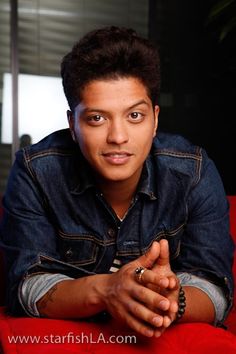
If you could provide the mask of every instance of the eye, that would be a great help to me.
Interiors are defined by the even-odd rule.
[[[98,125],[102,123],[104,123],[102,122],[106,119],[105,118],[98,114],[94,115],[87,117],[87,122],[92,125]]]
[[[136,122],[142,121],[144,117],[144,114],[143,114],[139,112],[133,112],[129,114],[129,117],[131,121]]]

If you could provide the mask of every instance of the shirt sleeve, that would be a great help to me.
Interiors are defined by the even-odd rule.
[[[23,150],[17,152],[14,166],[12,167],[3,201],[4,214],[0,224],[0,244],[6,258],[7,283],[6,286],[6,306],[12,315],[20,316],[24,316],[25,312],[19,300],[18,292],[21,286],[22,281],[31,275],[51,273],[52,274],[62,274],[69,277],[76,278],[93,274],[93,272],[81,266],[73,264],[67,261],[66,255],[63,251],[62,246],[58,247],[58,228],[53,220],[48,203],[49,197],[45,195],[35,174],[35,171],[29,161],[28,151]]]
[[[207,155],[205,151],[201,149],[199,156],[201,162],[196,168],[199,172],[195,174],[191,185],[186,192],[186,199],[181,202],[185,209],[182,214],[183,228],[179,234],[178,238],[174,237],[178,246],[178,253],[176,257],[171,260],[173,272],[177,273],[181,272],[191,274],[212,283],[221,288],[227,301],[227,308],[222,323],[217,325],[222,325],[233,305],[234,283],[232,270],[234,254],[234,243],[230,234],[229,215],[229,204],[225,194],[223,183],[214,163]]]
[[[51,274],[45,273],[47,274],[39,274],[27,277],[23,282],[21,287],[21,291],[19,293],[19,300],[25,311],[31,316],[36,317],[40,317],[40,314],[38,310],[36,305],[37,301],[41,298],[55,285],[63,280],[70,280],[74,279],[62,274]]]
[[[204,279],[194,275],[188,273],[180,272],[181,273],[177,273],[177,276],[180,281],[181,286],[191,286],[197,288],[201,290],[207,294],[211,300],[214,306],[215,310],[215,320],[214,325],[216,325],[221,322],[225,316],[225,313],[227,309],[227,300],[221,287],[218,286]]]

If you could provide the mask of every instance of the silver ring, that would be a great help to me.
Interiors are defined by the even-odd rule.
[[[148,269],[141,267],[137,267],[134,272],[136,277],[138,281],[138,282],[142,283],[142,279],[143,273]]]

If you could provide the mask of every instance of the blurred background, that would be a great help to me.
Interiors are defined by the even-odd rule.
[[[70,50],[73,43],[91,29],[107,25],[116,25],[134,28],[139,34],[152,40],[159,48],[161,59],[162,82],[160,100],[161,112],[159,126],[162,130],[181,134],[196,144],[203,146],[214,161],[219,171],[228,195],[236,195],[235,149],[236,130],[235,126],[236,78],[236,0],[87,0],[0,0],[0,198],[4,194],[7,178],[15,153],[20,147],[36,142],[54,130],[67,127],[66,112],[67,104],[62,91],[60,75],[60,63],[63,56]]]

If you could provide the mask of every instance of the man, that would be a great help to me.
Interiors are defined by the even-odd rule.
[[[149,337],[158,336],[175,321],[206,322],[219,325],[223,322],[232,304],[233,281],[231,272],[233,252],[233,244],[228,232],[228,206],[221,180],[212,161],[208,157],[205,151],[179,136],[157,133],[159,109],[158,100],[160,81],[159,58],[156,49],[145,39],[141,38],[132,30],[114,27],[109,27],[90,32],[75,45],[70,53],[64,57],[61,70],[64,89],[70,108],[67,113],[70,129],[53,133],[35,145],[23,149],[18,152],[10,177],[4,200],[4,217],[1,229],[2,239],[7,257],[8,275],[8,307],[16,316],[26,313],[32,316],[44,316],[54,318],[89,318],[106,313],[127,325],[138,333]]]

